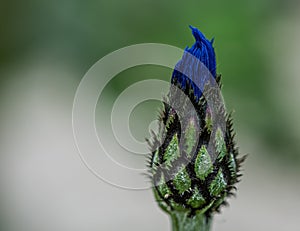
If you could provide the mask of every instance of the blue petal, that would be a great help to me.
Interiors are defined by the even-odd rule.
[[[194,56],[206,67],[214,78],[216,77],[216,62],[214,49],[212,45],[214,40],[209,41],[197,28],[190,26],[193,35],[196,41],[191,47],[192,48],[186,47],[185,51],[181,60],[177,63],[173,72],[171,82],[173,83],[176,81],[183,90],[185,90],[187,81],[191,85],[197,100],[201,97],[202,93],[201,89],[203,89],[205,84],[209,77],[206,71],[200,70],[201,66],[189,55],[186,54],[186,51]]]

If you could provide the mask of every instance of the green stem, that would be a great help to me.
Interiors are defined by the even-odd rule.
[[[212,218],[200,213],[195,215],[196,216],[189,217],[187,212],[174,212],[171,214],[172,224],[172,231],[210,231],[211,229]]]

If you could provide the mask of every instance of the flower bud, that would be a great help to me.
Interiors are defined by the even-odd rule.
[[[190,218],[198,214],[203,214],[208,218],[222,206],[226,204],[226,198],[233,194],[233,190],[240,177],[239,170],[244,158],[238,158],[238,150],[235,146],[232,119],[225,109],[219,94],[221,86],[221,77],[216,75],[216,63],[213,42],[206,39],[204,35],[196,28],[190,27],[196,41],[191,48],[186,48],[182,58],[176,65],[172,75],[170,91],[165,100],[159,120],[160,124],[159,133],[153,136],[153,140],[150,144],[152,152],[149,161],[150,172],[154,193],[160,207],[168,213],[181,212],[187,213]]]

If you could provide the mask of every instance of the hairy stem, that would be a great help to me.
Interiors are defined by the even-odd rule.
[[[210,231],[211,229],[212,218],[205,215],[199,213],[194,216],[190,217],[188,213],[186,212],[174,212],[171,214],[172,224],[172,231]]]

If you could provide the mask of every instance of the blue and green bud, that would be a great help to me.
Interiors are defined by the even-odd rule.
[[[227,113],[218,93],[221,87],[221,76],[216,74],[216,62],[213,41],[209,41],[197,28],[190,27],[196,41],[191,48],[186,48],[182,58],[176,65],[172,75],[170,91],[165,100],[159,120],[160,124],[159,133],[155,135],[150,143],[152,152],[149,161],[150,172],[154,193],[160,207],[172,216],[174,230],[202,230],[196,226],[208,227],[213,213],[219,211],[221,206],[226,204],[226,198],[232,195],[240,176],[239,170],[244,158],[239,158],[237,149],[234,140],[233,126],[231,116]],[[186,223],[189,219],[193,224]],[[204,231],[210,228],[203,228]]]

